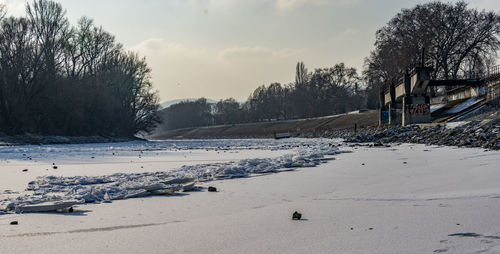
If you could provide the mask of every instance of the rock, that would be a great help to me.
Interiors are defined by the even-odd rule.
[[[18,221],[13,221],[9,223],[11,224],[9,225],[18,225]]]
[[[292,220],[300,220],[302,216],[302,214],[297,212],[298,211],[295,211],[292,216]]]
[[[69,213],[73,213],[74,211],[73,207],[70,207],[68,210]]]
[[[488,135],[484,133],[481,133],[480,138],[480,139],[484,141],[488,140]]]
[[[52,168],[55,169],[59,168],[58,167],[54,165]]]
[[[23,169],[22,172],[27,172],[29,170],[27,169]]]
[[[209,192],[217,192],[217,189],[215,187],[209,186],[208,189]]]

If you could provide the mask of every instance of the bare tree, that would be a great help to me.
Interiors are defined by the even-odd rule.
[[[395,83],[407,69],[421,65],[420,52],[422,48],[426,49],[427,64],[434,68],[433,78],[454,79],[462,77],[471,70],[480,71],[485,69],[487,63],[500,47],[499,37],[500,33],[500,16],[491,11],[479,11],[468,7],[467,3],[463,2],[452,3],[433,2],[421,4],[411,9],[404,9],[389,21],[387,25],[377,31],[376,36],[375,49],[365,61],[365,74],[372,85],[379,86]]]
[[[308,77],[308,72],[303,62],[298,62],[296,66],[296,70],[295,85],[299,86],[304,85],[307,83]]]
[[[5,17],[6,13],[6,6],[4,4],[0,3],[0,21]]]
[[[77,27],[71,27],[60,4],[49,0],[36,0],[26,6],[26,18],[5,18],[0,21],[0,130],[12,134],[27,132],[45,134],[74,135],[112,135],[129,136],[139,131],[150,130],[156,119],[158,97],[152,86],[150,70],[144,58],[140,58],[137,54],[123,51],[122,46],[115,42],[114,36],[94,25],[92,20],[83,17],[79,22]]]

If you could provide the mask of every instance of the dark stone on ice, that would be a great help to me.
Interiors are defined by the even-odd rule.
[[[302,214],[297,212],[298,211],[295,211],[292,216],[292,219],[295,220],[300,220],[302,216]]]
[[[9,223],[11,224],[9,225],[18,225],[18,221],[13,221]]]
[[[57,169],[58,167],[54,165],[53,168],[53,169]]]
[[[22,172],[27,172],[29,170],[27,169],[23,169]]]
[[[69,213],[73,213],[74,211],[73,207],[70,207],[68,210]]]
[[[208,189],[209,192],[217,192],[217,189],[215,187],[209,186]]]

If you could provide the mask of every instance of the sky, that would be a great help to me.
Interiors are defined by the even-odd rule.
[[[134,51],[145,58],[152,71],[152,81],[160,96],[161,101],[176,99],[203,97],[218,100],[231,97],[244,102],[255,88],[275,82],[286,84],[294,80],[296,62],[303,61],[310,71],[316,68],[332,67],[340,61],[361,71],[364,59],[373,48],[376,30],[384,25],[403,8],[409,8],[429,1],[417,0],[58,0],[67,11],[68,18],[73,25],[83,16],[91,18],[109,32],[128,50]],[[16,16],[24,15],[26,0],[1,0],[7,5],[8,14]],[[471,7],[500,12],[500,0],[469,0]]]

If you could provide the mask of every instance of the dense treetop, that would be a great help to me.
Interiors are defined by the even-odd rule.
[[[429,3],[420,4],[410,9],[404,9],[393,17],[387,24],[376,32],[375,48],[365,60],[366,65],[364,74],[370,87],[383,87],[395,83],[402,75],[406,69],[421,65],[421,50],[425,48],[426,66],[434,68],[433,78],[442,79],[457,79],[474,75],[480,75],[486,72],[488,67],[493,64],[496,57],[496,53],[500,47],[500,16],[492,11],[481,11],[469,8],[466,2],[447,3],[437,1]]]
[[[156,116],[158,95],[153,91],[150,79],[150,70],[144,59],[131,52],[126,52],[113,36],[95,24],[90,18],[82,17],[76,26],[69,25],[65,11],[60,4],[49,0],[36,0],[26,5],[26,16],[18,18],[0,14],[0,131],[10,134],[28,133],[66,135],[95,135],[130,136],[139,131],[150,129]]]

